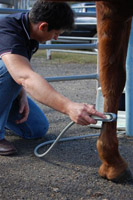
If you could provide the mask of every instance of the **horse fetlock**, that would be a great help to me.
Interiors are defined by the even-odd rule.
[[[106,163],[103,163],[100,167],[98,172],[100,176],[109,180],[116,182],[123,178],[124,176],[125,178],[125,172],[127,175],[127,171],[129,176],[130,173],[129,172],[127,163],[123,160],[121,163],[117,163],[116,161],[116,164],[110,165]],[[131,175],[130,176],[131,178]]]
[[[105,163],[110,164],[108,165],[112,165],[117,162],[121,163],[119,162],[121,162],[121,157],[118,150],[118,145],[117,141],[110,140],[108,141],[106,140],[104,141],[100,139],[98,139],[97,143],[97,147],[100,159]]]

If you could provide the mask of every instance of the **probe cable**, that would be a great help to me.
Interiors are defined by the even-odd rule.
[[[49,153],[49,152],[57,143],[58,142],[68,141],[80,139],[87,137],[94,136],[99,136],[99,134],[92,134],[80,136],[77,136],[65,138],[60,139],[63,134],[73,125],[76,123],[72,121],[60,132],[60,133],[56,139],[54,140],[47,141],[40,144],[35,147],[34,152],[35,156],[40,157],[44,157],[45,155]],[[52,145],[47,149],[49,150],[47,150],[43,153],[42,154],[38,153],[39,148],[40,148],[46,145],[51,144],[52,142]]]
[[[60,132],[60,133],[56,139],[54,140],[47,141],[40,144],[35,147],[34,152],[35,156],[40,157],[40,158],[43,157],[49,153],[50,151],[57,143],[58,142],[68,141],[80,139],[88,137],[97,136],[101,135],[99,134],[90,134],[79,136],[77,136],[65,138],[60,139],[63,134],[72,126],[76,123],[72,121]],[[97,116],[90,116],[92,117],[98,121],[107,122],[111,122],[116,121],[117,117],[117,115],[113,113],[104,113],[107,118],[104,119],[96,117]],[[51,144],[52,142],[52,144],[45,152],[41,154],[42,153],[38,153],[39,148],[40,148],[49,144]]]

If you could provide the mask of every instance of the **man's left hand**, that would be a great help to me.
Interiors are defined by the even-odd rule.
[[[19,114],[21,114],[22,118],[18,120],[16,120],[16,123],[19,124],[25,122],[27,120],[29,112],[29,108],[26,92],[25,93],[24,89],[22,89],[19,95]]]

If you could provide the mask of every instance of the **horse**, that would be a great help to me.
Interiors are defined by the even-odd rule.
[[[125,85],[126,77],[126,71],[125,69],[127,52],[129,37],[131,28],[131,24],[133,12],[133,3],[129,0],[96,0],[97,22],[98,41],[99,59],[99,78],[104,98],[104,112],[111,112],[117,114],[119,105],[119,101]],[[122,157],[118,149],[118,141],[116,131],[117,121],[111,123],[103,122],[100,135],[97,141],[97,148],[99,156],[102,162],[98,172],[100,176],[114,182],[118,182],[122,181],[126,179],[132,179],[132,175],[127,163]],[[56,0],[56,2],[61,1],[65,1],[63,0]],[[87,2],[92,1],[88,0]]]

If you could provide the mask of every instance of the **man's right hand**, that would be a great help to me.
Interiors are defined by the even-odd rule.
[[[94,106],[95,105],[91,105],[83,103],[78,103],[72,102],[68,107],[68,114],[72,121],[73,121],[78,124],[83,125],[95,124],[98,122],[95,119],[91,118],[92,115],[100,117],[104,119],[105,118],[106,118],[104,114],[97,111],[96,110]]]

